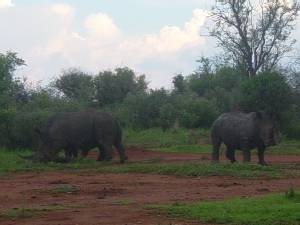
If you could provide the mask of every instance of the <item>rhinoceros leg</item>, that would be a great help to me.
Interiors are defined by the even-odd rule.
[[[75,149],[72,151],[72,157],[74,158],[78,158],[78,151],[79,150]]]
[[[109,161],[112,159],[112,146],[108,144],[102,144],[102,142],[99,146],[99,155],[97,160],[100,161],[104,161],[102,160]]]
[[[232,163],[236,162],[235,155],[235,150],[234,149],[227,146],[226,155],[226,156],[231,162]]]
[[[66,161],[68,162],[72,160],[73,152],[72,154],[72,149],[70,147],[66,147],[64,150],[65,156]]]
[[[264,155],[265,149],[264,147],[259,147],[257,152],[258,154],[259,164],[262,165],[267,165],[267,164],[264,159]]]
[[[98,159],[96,160],[100,161],[104,161],[106,158],[106,154],[105,147],[101,144],[100,143],[98,149],[99,147],[99,152]]]
[[[249,148],[244,148],[242,149],[243,153],[243,161],[246,162],[250,162],[251,160],[251,153]]]
[[[243,138],[240,144],[241,149],[243,154],[243,162],[250,162],[251,160],[251,154],[249,146],[249,143],[247,138]]]
[[[128,158],[125,153],[125,151],[124,147],[122,143],[118,143],[120,144],[116,144],[115,146],[119,154],[121,164],[122,163],[124,163]]]

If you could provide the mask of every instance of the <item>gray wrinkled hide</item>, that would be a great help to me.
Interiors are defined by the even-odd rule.
[[[87,155],[88,151],[93,148],[98,147],[99,149],[99,155],[98,160],[111,160],[112,156],[112,147],[115,146],[120,156],[120,161],[123,162],[127,159],[122,142],[122,132],[119,124],[110,114],[93,110],[86,110],[88,111],[75,112],[59,113],[51,118],[47,123],[38,130],[39,136],[39,154],[42,161],[52,161],[56,159],[60,150],[64,149],[65,151],[66,161],[70,161],[73,157],[77,157],[77,153],[80,149],[83,155]]]
[[[219,150],[221,143],[225,144],[227,148],[226,152],[226,156],[231,162],[235,162],[235,150],[237,149],[243,151],[243,157],[245,162],[249,162],[251,159],[251,155],[250,150],[256,148],[258,149],[258,153],[259,163],[263,165],[267,165],[264,159],[264,154],[266,147],[270,146],[275,145],[275,137],[277,134],[274,121],[265,113],[260,111],[260,112],[245,113],[239,112],[224,113],[213,123],[211,131],[211,137],[213,146],[212,159],[214,161],[219,161]]]

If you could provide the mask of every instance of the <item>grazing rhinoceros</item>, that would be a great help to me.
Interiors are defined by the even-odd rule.
[[[56,159],[60,150],[64,149],[65,153],[66,161],[70,161],[73,157],[77,157],[78,150],[82,150],[83,155],[87,154],[88,150],[97,147],[99,148],[99,154],[98,161],[107,160],[111,160],[112,156],[112,148],[114,145],[119,154],[121,163],[122,163],[127,159],[122,142],[122,131],[120,126],[116,119],[113,118],[110,114],[93,110],[86,110],[88,111],[73,112],[59,113],[51,118],[39,129],[37,129],[39,136],[39,159],[45,161],[52,161]]]
[[[235,162],[235,150],[238,149],[243,152],[243,156],[244,162],[249,162],[251,159],[251,155],[250,150],[254,148],[258,148],[258,157],[260,165],[266,165],[264,157],[265,148],[276,144],[276,138],[278,134],[274,121],[264,112],[261,111],[257,112],[246,113],[238,112],[224,113],[213,123],[211,131],[211,137],[213,146],[212,159],[214,161],[219,161],[219,148],[222,142],[226,145],[227,149],[226,152],[226,156],[231,162]]]

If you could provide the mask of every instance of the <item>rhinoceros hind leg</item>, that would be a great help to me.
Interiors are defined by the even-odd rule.
[[[124,147],[122,143],[118,143],[120,144],[116,144],[116,146],[115,146],[119,154],[120,159],[120,163],[124,163],[127,159],[128,161],[128,157],[126,156]]]
[[[235,155],[235,150],[233,148],[227,147],[226,154],[227,160],[228,158],[231,162],[232,163],[236,162]]]

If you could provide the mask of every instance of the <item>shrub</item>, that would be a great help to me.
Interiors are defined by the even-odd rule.
[[[214,102],[208,100],[204,98],[200,98],[194,95],[190,94],[191,95],[182,95],[177,97],[176,100],[176,105],[179,117],[179,121],[181,126],[188,128],[206,127],[210,127],[212,123],[218,115],[218,111]]]
[[[280,114],[285,111],[288,110],[291,103],[291,93],[290,88],[287,83],[285,78],[281,75],[277,73],[261,73],[255,77],[247,80],[242,83],[241,92],[241,106],[243,110],[247,111],[251,111],[264,110],[269,113]]]

